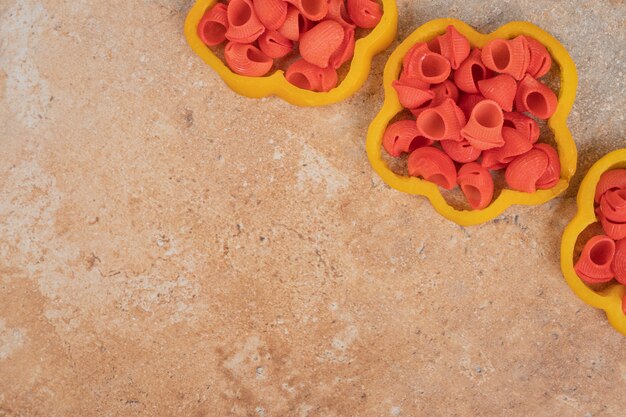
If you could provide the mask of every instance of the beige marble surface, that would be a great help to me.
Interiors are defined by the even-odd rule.
[[[0,0],[0,416],[434,416],[623,416],[626,397],[626,339],[609,326],[603,314],[578,301],[560,275],[558,256],[561,230],[575,212],[574,192],[585,170],[603,153],[624,146],[626,6],[620,1],[529,0],[515,1],[400,1],[400,40],[425,20],[445,16],[460,17],[481,30],[491,30],[510,20],[530,20],[551,32],[569,49],[580,71],[579,97],[569,122],[580,151],[579,173],[568,195],[537,208],[512,208],[496,221],[466,230],[440,218],[424,199],[401,194],[386,187],[369,168],[364,149],[365,130],[382,103],[380,80],[387,53],[376,58],[372,75],[363,89],[346,103],[319,109],[297,109],[277,99],[251,100],[236,96],[192,53],[181,33],[190,0],[88,1]]]

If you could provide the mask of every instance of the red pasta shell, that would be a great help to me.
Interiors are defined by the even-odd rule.
[[[291,64],[288,68],[285,74],[285,78],[292,84],[300,88],[313,91],[324,92],[329,91],[337,85],[338,81],[338,75],[335,69],[331,67],[323,68],[318,67],[302,59],[300,59]]]
[[[329,62],[333,68],[337,69],[352,58],[354,54],[355,42],[355,32],[353,27],[344,27],[344,38],[341,45],[334,54],[330,57]]]
[[[451,68],[449,61],[439,54],[431,52],[424,52],[415,56],[411,64],[412,71],[410,75],[424,82],[432,84],[438,84],[443,82],[450,76]]]
[[[350,17],[347,10],[346,2],[343,0],[328,0],[329,7],[328,11],[327,18],[339,22],[342,26],[347,27],[354,28],[355,26]]]
[[[456,162],[462,163],[466,163],[475,161],[479,158],[481,154],[481,150],[475,148],[466,140],[459,141],[449,140],[441,140],[440,144],[442,148],[450,158]]]
[[[504,121],[503,127],[509,127],[513,128],[528,138],[530,142],[534,144],[538,141],[540,134],[540,130],[539,126],[535,120],[519,112],[507,112],[503,113]]]
[[[294,43],[276,31],[268,30],[261,35],[258,40],[258,44],[261,51],[271,58],[281,58],[292,52]]]
[[[612,265],[612,271],[616,280],[623,285],[626,285],[626,239],[622,239],[616,242],[615,254]]]
[[[230,0],[227,7],[227,16],[229,25],[225,35],[227,39],[233,42],[244,43],[253,43],[265,30],[265,28],[256,15],[251,0]]]
[[[329,9],[328,0],[285,0],[295,6],[306,19],[313,21],[320,21],[326,17],[328,13]]]
[[[485,99],[482,95],[478,94],[461,93],[459,99],[458,104],[461,109],[466,117],[466,119],[469,119],[472,111],[477,104]]]
[[[339,49],[342,45],[345,35],[343,27],[337,22],[330,20],[326,20],[321,22],[300,36],[299,51],[302,57],[307,61],[319,67],[324,68],[328,67],[330,59]]]
[[[560,181],[560,170],[561,172],[560,160],[557,152],[551,145],[543,143],[535,144],[534,148],[544,152],[548,158],[548,164],[544,173],[538,180],[536,184],[538,189],[549,189],[555,186]]]
[[[596,188],[595,198],[595,202],[599,204],[601,196],[605,193],[610,190],[618,189],[622,189],[626,188],[626,169],[615,169],[603,173],[600,179]]]
[[[579,259],[576,263],[574,268],[578,276],[585,282],[589,284],[595,284],[609,282],[614,276],[612,269],[612,265],[616,251],[615,242],[610,237],[603,235],[599,235],[591,238],[585,245]]]
[[[454,83],[450,80],[446,80],[442,83],[438,84],[431,87],[432,92],[434,93],[433,104],[436,105],[442,103],[445,99],[450,98],[456,103],[459,97],[459,93],[458,89]]]
[[[474,49],[470,54],[470,55],[459,67],[454,74],[454,80],[457,87],[464,92],[471,94],[478,94],[479,92],[477,82],[487,78],[489,74],[487,69],[481,59],[481,49]]]
[[[420,147],[431,145],[432,141],[420,135],[413,120],[400,120],[388,126],[383,137],[383,146],[385,149],[391,156],[398,157],[403,153],[409,153]]]
[[[499,39],[494,39],[484,46],[481,57],[484,64],[487,68],[497,73],[508,74],[517,80],[521,80],[526,73],[530,62],[530,53],[526,38],[521,35],[511,40]]]
[[[207,10],[200,21],[197,28],[197,34],[204,43],[209,46],[214,46],[223,42],[227,38],[225,36],[228,26],[227,10],[226,5],[219,3]]]
[[[378,2],[370,0],[347,0],[347,4],[348,14],[353,22],[360,28],[369,29],[373,29],[380,22],[383,13]]]
[[[458,32],[454,26],[450,25],[446,30],[446,33],[437,37],[429,43],[429,48],[433,52],[438,53],[445,57],[450,62],[452,69],[456,70],[470,55],[471,47],[469,41],[463,35]]]
[[[468,140],[471,145],[479,149],[484,150],[500,147],[504,145],[504,140],[502,136],[503,118],[502,110],[498,104],[492,100],[483,100],[474,107],[465,127],[460,132],[462,137]]]
[[[540,78],[549,72],[552,64],[552,60],[551,56],[543,44],[531,37],[526,36],[525,39],[526,39],[530,55],[530,61],[526,72],[534,78]]]
[[[532,149],[532,145],[528,139],[514,129],[507,127],[503,127],[502,134],[504,141],[503,147],[486,150],[483,155],[482,165],[488,169],[499,169],[505,166],[509,163],[516,157],[525,153]]]
[[[428,45],[422,42],[416,44],[412,46],[403,58],[403,65],[402,76],[413,78],[413,74],[414,74],[416,70],[415,68],[418,63],[417,59],[422,53],[429,52]],[[425,84],[431,84],[421,81]]]
[[[626,187],[621,189],[609,190],[601,197],[599,208],[602,214],[610,221],[616,223],[626,223]]]
[[[446,189],[451,189],[455,187],[456,183],[456,169],[452,160],[443,151],[430,146],[419,148],[411,153],[407,161],[408,172],[410,176],[421,177]]]
[[[458,172],[457,181],[462,191],[471,207],[478,210],[483,209],[489,205],[493,199],[494,189],[494,184],[493,179],[490,173],[478,163],[472,162],[462,166]]]
[[[510,112],[513,110],[513,105],[517,90],[517,83],[513,77],[507,74],[503,74],[477,82],[481,94],[487,99],[493,100],[500,105],[503,110]]]
[[[282,26],[287,17],[288,5],[284,0],[253,0],[254,10],[261,23],[269,30],[276,30]]]
[[[278,30],[279,33],[284,36],[288,39],[295,42],[299,40],[300,36],[308,30],[310,26],[310,21],[303,16],[298,9],[289,4],[286,18],[284,22]]]
[[[547,119],[553,115],[557,108],[558,100],[554,92],[548,87],[527,74],[519,84],[515,102],[517,111],[524,112],[528,112],[541,119]]]
[[[530,151],[515,158],[508,166],[505,172],[505,179],[509,187],[514,190],[529,193],[535,193],[537,186],[537,181],[542,177],[546,170],[549,162],[547,154],[543,151],[538,149],[531,149]]]
[[[234,72],[241,75],[257,77],[265,75],[273,67],[273,60],[264,54],[261,50],[250,44],[244,44],[233,42],[229,42],[226,46],[224,52],[225,61]]]
[[[426,90],[408,85],[401,81],[395,81],[391,84],[397,92],[398,98],[403,107],[410,109],[420,108],[424,104],[430,102],[435,96],[434,92],[430,90]]]
[[[418,129],[423,136],[433,140],[461,140],[460,135],[461,128],[465,123],[465,118],[462,111],[458,107],[453,100],[448,98],[443,101],[440,105],[427,108],[419,114],[416,121]]]

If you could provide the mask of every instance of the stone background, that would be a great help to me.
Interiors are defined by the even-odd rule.
[[[560,234],[575,212],[574,193],[586,169],[604,153],[624,146],[626,5],[620,0],[399,1],[401,39],[429,18],[458,17],[485,32],[512,20],[530,20],[562,40],[579,67],[580,87],[570,126],[580,151],[579,173],[568,194],[538,208],[512,207],[501,217],[480,227],[462,228],[439,217],[426,200],[389,190],[371,170],[364,151],[366,128],[382,104],[381,73],[389,52],[376,57],[372,73],[363,90],[342,104],[316,109],[295,108],[277,99],[250,100],[235,95],[189,48],[181,32],[191,0],[87,1],[0,0],[0,416],[390,416],[623,416],[626,397],[626,339],[611,328],[602,313],[583,304],[563,281],[558,264]]]

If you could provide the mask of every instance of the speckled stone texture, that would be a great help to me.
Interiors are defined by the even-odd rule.
[[[579,172],[568,195],[536,208],[513,207],[503,216],[480,227],[462,228],[439,217],[426,200],[389,190],[371,170],[364,149],[366,127],[382,104],[381,75],[388,52],[376,58],[372,74],[361,92],[342,104],[316,109],[295,108],[277,99],[249,100],[236,95],[187,47],[181,28],[192,1],[62,1],[0,0],[0,416],[430,416],[537,416],[622,417],[626,403],[626,339],[611,328],[602,313],[579,301],[561,277],[558,259],[561,232],[575,212],[575,190],[586,169],[604,153],[624,146],[626,7],[622,1],[401,1],[399,40],[428,19],[446,16],[458,17],[485,32],[512,20],[529,20],[551,32],[568,48],[579,68],[580,86],[570,126],[580,150]]]

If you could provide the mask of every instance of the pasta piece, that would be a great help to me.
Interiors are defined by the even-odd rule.
[[[558,100],[554,92],[547,86],[528,75],[527,74],[519,84],[515,102],[517,111],[524,112],[528,112],[541,119],[547,119],[553,115],[557,108]]]
[[[346,2],[343,0],[329,0],[329,6],[327,17],[328,18],[335,21],[339,23],[345,27],[349,27],[354,29],[355,26],[350,17],[347,10]]]
[[[373,29],[381,20],[383,13],[380,6],[376,1],[370,0],[347,0],[347,5],[348,13],[351,19],[358,27],[366,29]]]
[[[305,33],[300,38],[299,50],[303,59],[319,67],[324,68],[328,67],[330,59],[341,47],[345,36],[343,27],[337,22],[330,20],[326,20],[321,22]]]
[[[604,235],[599,235],[591,238],[585,245],[579,259],[576,263],[574,268],[578,276],[585,282],[589,284],[595,284],[609,282],[614,276],[611,268],[615,254],[615,242],[610,238]]]
[[[352,58],[354,54],[355,42],[355,32],[353,27],[344,27],[344,38],[342,43],[335,53],[330,57],[329,62],[333,68],[337,69]]]
[[[526,38],[521,35],[511,40],[497,39],[492,40],[483,48],[481,56],[482,61],[487,68],[498,73],[508,74],[518,81],[522,79],[526,73],[530,62],[530,53]]]
[[[481,150],[485,150],[500,147],[504,145],[504,138],[502,137],[503,115],[502,110],[496,102],[492,100],[483,100],[475,106],[466,125],[461,130],[461,136],[466,139],[475,147]]]
[[[456,162],[462,163],[466,163],[475,161],[479,158],[481,154],[481,150],[475,148],[466,140],[459,141],[449,140],[444,140],[440,142],[442,148],[450,158]]]
[[[458,89],[454,83],[449,80],[445,80],[443,83],[432,86],[432,91],[434,94],[433,105],[437,105],[441,103],[448,98],[452,99],[455,103],[458,101],[459,93]]]
[[[498,153],[499,148],[492,149],[486,150],[482,152],[481,165],[486,169],[492,171],[500,170],[501,169],[506,168],[507,164],[503,163],[499,161],[499,151]]]
[[[478,81],[479,92],[486,98],[493,100],[505,111],[510,112],[513,110],[513,105],[517,90],[517,83],[513,77],[507,74],[503,74],[494,77]]]
[[[532,149],[532,145],[529,140],[513,128],[503,127],[502,130],[502,134],[504,141],[503,147],[486,150],[483,155],[482,165],[488,169],[501,169],[509,163],[516,157],[525,153]]]
[[[607,191],[601,198],[600,205],[599,207],[602,214],[609,220],[615,223],[626,223],[626,187],[621,189]]]
[[[256,15],[250,0],[232,0],[228,3],[227,10],[227,16],[229,25],[227,30],[225,36],[229,41],[241,43],[253,43],[265,30],[265,28]]]
[[[229,42],[226,46],[224,52],[224,56],[227,64],[234,72],[241,75],[258,77],[266,74],[273,67],[273,60],[267,56],[257,48],[250,44],[244,44],[233,42]]]
[[[410,76],[404,71],[400,74],[399,80],[402,84],[410,86],[421,89],[422,90],[429,90],[431,86],[431,84]]]
[[[478,210],[486,208],[492,202],[494,191],[494,184],[493,179],[490,173],[478,163],[472,162],[462,166],[458,173],[457,181],[470,206],[474,209]]]
[[[403,153],[409,153],[418,148],[432,144],[432,141],[420,135],[413,120],[402,120],[394,123],[387,128],[383,137],[383,146],[390,156],[398,157]]]
[[[300,12],[298,9],[290,5],[288,9],[286,18],[283,24],[278,30],[279,33],[288,39],[295,42],[298,41],[302,33],[304,33],[309,29],[310,23]]]
[[[414,78],[415,68],[418,62],[416,58],[426,52],[429,52],[428,45],[422,42],[416,44],[410,48],[406,55],[403,58],[403,66],[401,78],[403,77]],[[431,84],[426,82],[420,81],[426,84],[430,85]]]
[[[261,51],[271,58],[281,58],[289,54],[293,49],[293,43],[278,32],[273,30],[264,32],[258,39],[258,44]]]
[[[318,67],[310,63],[303,59],[299,59],[290,65],[286,72],[285,77],[290,83],[300,88],[314,91],[323,92],[329,91],[337,85],[338,81],[338,75],[335,69],[331,67],[323,68]]]
[[[506,112],[503,115],[504,121],[503,127],[511,127],[519,132],[529,139],[531,143],[535,143],[539,140],[540,131],[539,126],[536,121],[529,117],[521,113],[517,112]]]
[[[620,240],[626,238],[626,223],[614,222],[609,219],[600,211],[598,218],[603,228],[605,233],[610,237],[615,240]]]
[[[430,52],[424,52],[414,56],[410,65],[412,70],[410,75],[424,82],[432,84],[438,84],[444,82],[449,76],[451,72],[450,63],[442,56],[438,54]]]
[[[622,189],[626,188],[626,169],[615,169],[603,173],[600,179],[596,188],[595,198],[595,202],[599,204],[601,196],[605,193],[610,190],[618,189]]]
[[[544,152],[548,158],[548,164],[544,173],[538,180],[536,184],[538,189],[549,189],[555,186],[560,181],[560,170],[561,172],[560,160],[557,152],[551,145],[543,143],[535,144],[534,148]]]
[[[210,9],[208,9],[198,24],[197,33],[201,40],[208,46],[215,46],[225,41],[226,37],[225,35],[228,27],[227,9],[225,4],[219,3]]]
[[[488,78],[488,71],[481,59],[481,49],[474,49],[470,54],[470,55],[459,67],[454,74],[454,79],[455,83],[460,90],[470,94],[478,94],[479,92],[477,82],[484,79]]]
[[[617,241],[615,245],[615,253],[612,265],[612,271],[616,280],[623,285],[626,285],[626,239],[622,239]]]
[[[269,30],[276,30],[282,26],[287,17],[288,5],[284,0],[253,0],[254,11],[262,24]]]
[[[505,172],[505,179],[510,189],[528,193],[534,193],[537,188],[537,182],[544,174],[548,166],[549,161],[546,153],[538,149],[531,149],[530,151],[515,158],[508,166]]]
[[[465,123],[465,118],[462,111],[457,106],[452,99],[448,98],[443,101],[440,105],[428,108],[419,114],[416,121],[417,127],[421,134],[426,137],[433,140],[452,140],[461,141],[460,132],[461,128]]]
[[[426,90],[408,85],[400,81],[395,81],[391,84],[397,92],[398,98],[403,107],[410,109],[415,109],[432,100],[435,96],[434,92],[430,90]]]
[[[285,0],[294,5],[300,12],[304,17],[312,21],[320,21],[325,18],[328,13],[329,8],[327,0]]]
[[[540,78],[549,72],[552,64],[552,60],[551,56],[543,44],[531,37],[525,36],[530,54],[530,61],[527,69],[527,73],[534,78]]]
[[[432,52],[438,53],[445,57],[450,62],[452,69],[456,70],[467,59],[470,54],[471,47],[469,41],[462,35],[458,32],[454,26],[451,25],[446,28],[446,33],[437,37],[427,45]]]
[[[467,119],[469,119],[472,111],[476,105],[481,101],[485,99],[484,97],[478,94],[470,94],[464,93],[460,95],[458,103],[459,106],[464,113]]]
[[[446,189],[451,189],[455,187],[456,183],[456,169],[452,160],[442,151],[433,147],[430,146],[417,149],[410,154],[407,161],[408,172],[409,176],[421,177],[428,181],[432,182]]]

